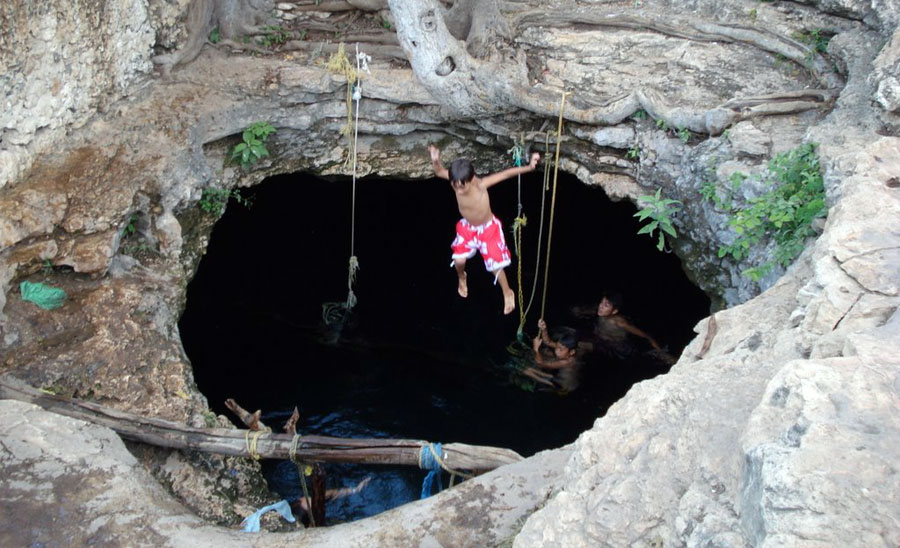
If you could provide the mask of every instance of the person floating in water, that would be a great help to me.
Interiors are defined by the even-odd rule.
[[[674,358],[663,350],[654,338],[633,324],[620,313],[623,300],[620,294],[616,292],[606,292],[596,307],[576,307],[572,309],[576,316],[583,318],[594,318],[592,333],[592,349],[606,353],[619,358],[623,358],[633,354],[637,350],[633,341],[628,339],[630,334],[646,340],[653,349],[652,355],[670,364],[675,362]]]
[[[532,153],[528,166],[514,167],[483,177],[476,175],[472,163],[465,159],[458,159],[451,163],[449,171],[441,163],[439,148],[433,145],[428,146],[434,172],[437,177],[449,180],[455,193],[462,218],[456,225],[456,236],[451,245],[453,263],[458,276],[458,294],[464,298],[468,296],[467,278],[465,270],[466,260],[472,257],[477,251],[481,253],[488,271],[495,274],[495,283],[499,282],[504,298],[504,314],[510,314],[515,308],[515,295],[510,287],[503,269],[511,263],[510,253],[506,245],[501,222],[491,211],[488,188],[506,179],[535,170],[540,157],[539,153]]]
[[[570,392],[578,387],[580,370],[582,363],[582,353],[575,335],[575,330],[570,328],[559,328],[551,339],[545,320],[540,319],[538,323],[539,334],[533,339],[534,360],[538,368],[528,367],[524,369],[522,373],[538,382],[566,392]],[[544,370],[553,370],[553,375]]]

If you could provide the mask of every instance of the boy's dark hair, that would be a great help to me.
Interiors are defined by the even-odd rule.
[[[567,348],[568,349],[573,350],[577,349],[577,343],[576,330],[569,327],[560,327],[553,330],[553,333],[551,339]]]
[[[623,302],[623,297],[619,292],[615,291],[606,291],[603,295],[610,303],[615,309],[621,309]]]
[[[475,175],[474,167],[470,161],[466,159],[461,158],[453,161],[450,166],[449,171],[449,178],[451,183],[456,183],[465,184],[472,180]]]

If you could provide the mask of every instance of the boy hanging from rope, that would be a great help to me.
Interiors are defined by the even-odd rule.
[[[491,211],[488,188],[506,179],[535,170],[540,157],[539,152],[532,153],[529,165],[511,168],[483,177],[476,175],[472,163],[465,159],[458,159],[451,163],[449,171],[441,164],[440,151],[435,145],[428,145],[435,176],[449,180],[456,195],[459,211],[462,217],[456,226],[456,236],[451,245],[453,262],[458,276],[458,294],[464,298],[468,295],[465,267],[467,259],[480,252],[489,272],[495,273],[495,283],[499,282],[504,298],[504,314],[510,314],[515,308],[515,294],[510,288],[503,269],[511,263],[510,253],[506,245],[501,222]]]

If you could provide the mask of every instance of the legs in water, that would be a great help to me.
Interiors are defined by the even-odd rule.
[[[454,264],[458,277],[458,293],[461,297],[466,298],[468,294],[467,283],[467,276],[465,271],[466,261],[465,257],[464,258],[456,259]]]
[[[504,297],[504,314],[510,314],[515,308],[515,293],[510,289],[504,269],[500,269],[496,274]]]

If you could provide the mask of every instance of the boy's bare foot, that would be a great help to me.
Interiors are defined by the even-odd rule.
[[[459,278],[458,293],[461,297],[466,298],[468,294],[467,283],[467,275],[464,271]]]
[[[515,308],[515,294],[511,289],[507,289],[509,290],[504,291],[504,314],[510,314]]]

